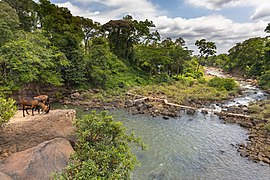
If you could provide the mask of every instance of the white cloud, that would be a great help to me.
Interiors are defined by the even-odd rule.
[[[185,2],[191,5],[198,7],[202,7],[212,10],[219,10],[224,7],[229,6],[231,6],[236,3],[242,0],[185,0]]]
[[[94,16],[100,14],[100,12],[98,11],[93,12],[87,11],[82,11],[82,9],[74,5],[70,2],[69,1],[67,2],[55,4],[58,5],[60,7],[65,7],[69,9],[73,15],[80,16]]]
[[[253,7],[254,9],[252,14],[250,18],[252,20],[257,20],[261,19],[267,21],[269,21],[270,19],[270,4],[269,0],[185,0],[185,3],[192,5],[192,6],[204,8],[211,10],[220,10],[224,8],[237,7]]]
[[[270,19],[270,2],[265,2],[261,4],[256,8],[254,13],[252,14],[251,19],[251,20],[255,20],[262,19],[266,21],[269,21]]]
[[[213,15],[211,16],[205,16],[197,18],[192,19],[174,18],[169,18],[165,16],[161,16],[157,18],[154,22],[159,30],[160,34],[164,37],[168,37],[175,38],[182,37],[186,42],[189,48],[196,50],[196,48],[194,45],[195,41],[204,38],[208,41],[216,42],[218,49],[219,53],[225,52],[237,43],[252,37],[262,36],[266,36],[264,30],[267,25],[267,23],[263,21],[259,21],[254,23],[235,23],[231,20],[224,17],[220,15]]]
[[[69,1],[64,3],[57,3],[58,6],[64,7],[68,7],[73,15],[82,15],[85,17],[87,17],[99,22],[104,23],[111,19],[118,19],[124,17],[122,16],[130,15],[134,18],[140,20],[144,20],[147,16],[149,19],[155,17],[160,13],[158,13],[156,5],[152,4],[150,1],[144,0],[135,0],[137,1],[131,0],[78,0],[75,2],[80,2],[84,4],[84,9],[75,6],[70,2]],[[106,7],[107,9],[106,11],[100,12],[101,11],[92,12],[87,9],[87,7],[91,7],[92,3],[97,3]]]

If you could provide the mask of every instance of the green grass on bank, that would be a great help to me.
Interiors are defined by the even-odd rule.
[[[125,88],[118,88],[103,90],[99,90],[98,93],[92,90],[85,91],[82,93],[83,99],[87,100],[96,99],[100,101],[105,102],[119,101],[124,99],[127,91],[134,94],[145,96],[149,96],[161,98],[166,99],[170,102],[181,104],[184,104],[188,102],[202,102],[211,101],[209,102],[225,100],[236,95],[237,95],[239,89],[237,83],[233,79],[213,78],[206,78],[195,79],[191,77],[182,77],[176,80],[171,79],[170,81],[161,83],[151,82],[148,85],[142,84],[135,86],[129,86]]]
[[[132,88],[130,91],[132,93],[141,95],[146,96],[154,96],[167,99],[171,102],[182,104],[188,101],[218,101],[227,99],[229,96],[236,95],[237,91],[237,88],[233,89],[234,90],[229,91],[224,88],[220,88],[209,86],[212,84],[210,84],[205,80],[186,79],[183,81],[176,81],[172,83],[169,84],[165,83],[149,85],[137,87]]]
[[[269,133],[270,131],[270,100],[265,100],[261,101],[258,102],[254,103],[253,103],[249,105],[248,110],[252,118],[260,120],[266,120],[268,121],[264,127],[265,128],[266,128]]]

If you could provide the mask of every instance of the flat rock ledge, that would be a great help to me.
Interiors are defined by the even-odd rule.
[[[0,130],[0,158],[4,158],[9,156],[14,153],[26,150],[46,141],[51,140],[57,138],[64,138],[72,142],[75,140],[75,127],[73,126],[73,122],[75,118],[76,111],[71,109],[65,110],[58,109],[56,110],[52,110],[47,114],[41,114],[41,115],[36,112],[34,116],[28,115],[25,117],[22,116],[22,111],[18,111],[16,115],[3,127]]]

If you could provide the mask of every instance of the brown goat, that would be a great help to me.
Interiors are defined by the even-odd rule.
[[[49,96],[47,95],[38,95],[40,96],[36,96],[33,98],[39,99],[41,102],[49,107],[49,111],[50,109],[50,105]]]
[[[30,106],[32,110],[32,117],[34,114],[34,109],[38,109],[38,111],[40,106],[42,108],[44,112],[48,113],[50,109],[50,108],[39,100],[40,99],[34,98],[23,98],[25,99],[21,99],[20,102],[22,106],[23,110],[23,117],[25,117],[25,115],[24,111],[26,111],[27,114],[29,114],[27,110],[27,108],[28,110]]]
[[[49,100],[49,96],[45,95],[41,95],[33,97],[39,99],[42,103],[48,106],[50,104]]]

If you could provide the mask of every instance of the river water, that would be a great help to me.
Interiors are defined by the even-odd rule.
[[[246,143],[247,136],[248,131],[236,124],[224,124],[216,115],[210,114],[204,115],[200,113],[193,115],[188,115],[182,112],[181,117],[165,120],[161,117],[153,117],[145,115],[132,115],[122,110],[118,110],[111,113],[126,126],[129,132],[134,131],[136,135],[141,136],[143,141],[148,145],[148,150],[144,151],[135,148],[133,150],[141,164],[140,166],[135,168],[132,177],[135,180],[160,180],[211,179],[226,179],[231,180],[235,179],[266,180],[270,180],[270,165],[261,162],[257,163],[250,161],[246,158],[240,156],[236,149],[235,145],[239,143]],[[240,82],[241,87],[245,88],[245,95],[227,103],[228,106],[232,105],[247,104],[251,101],[266,98],[265,94],[260,90],[244,82]],[[216,72],[213,70],[208,72],[216,75],[221,72]]]
[[[173,118],[165,120],[161,117],[153,117],[146,115],[133,115],[123,110],[113,110],[111,113],[115,119],[121,121],[127,129],[128,132],[132,132],[141,137],[144,142],[149,146],[145,152],[137,148],[132,148],[141,165],[136,167],[132,175],[132,180],[191,180],[195,179],[212,180],[222,179],[227,180],[270,180],[270,166],[262,162],[256,163],[240,156],[235,145],[242,143],[246,143],[247,136],[248,131],[236,124],[226,124],[214,114],[208,114],[204,115],[199,112],[194,115],[188,115],[181,111],[181,117]],[[244,82],[239,82],[241,87],[245,89],[244,95],[226,103],[225,106],[244,104],[248,104],[249,102],[266,98],[266,95],[259,89]],[[212,70],[208,70],[208,73],[218,76],[224,76],[221,71]],[[83,109],[80,107],[73,106],[79,115],[83,113]],[[222,109],[215,105],[217,111]]]

